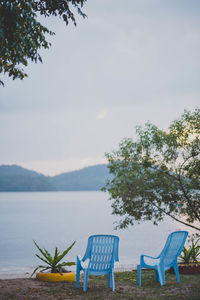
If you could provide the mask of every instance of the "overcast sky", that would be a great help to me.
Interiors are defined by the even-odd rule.
[[[135,125],[142,125],[148,120],[163,129],[167,128],[171,121],[179,117],[185,109],[192,110],[200,105],[200,0],[89,0],[82,10],[87,14],[88,18],[84,20],[77,16],[77,28],[70,24],[67,28],[62,21],[55,18],[45,20],[45,24],[57,34],[53,38],[46,37],[52,42],[51,50],[41,50],[43,64],[30,63],[27,71],[30,76],[22,81],[13,80],[2,77],[5,84],[4,88],[0,87],[0,164],[17,164],[26,168],[34,170],[47,175],[53,175],[87,166],[105,162],[104,153],[115,150],[123,137],[135,137]]]

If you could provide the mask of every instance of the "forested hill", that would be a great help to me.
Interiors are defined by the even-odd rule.
[[[17,191],[74,191],[95,190],[99,190],[105,185],[106,179],[110,177],[107,165],[103,164],[104,165],[97,165],[81,169],[76,171],[68,172],[58,175],[52,177],[37,173],[37,172],[26,169],[16,165],[0,165],[0,192]]]
[[[51,182],[56,186],[57,190],[100,190],[105,184],[105,182],[109,175],[108,169],[106,165],[95,165],[95,166],[84,168],[80,170],[65,173],[52,177],[52,178]]]
[[[7,166],[9,165],[1,165],[0,168],[0,191],[50,191],[54,190],[54,188],[48,176],[45,176],[36,172],[28,170],[19,166],[15,165]]]

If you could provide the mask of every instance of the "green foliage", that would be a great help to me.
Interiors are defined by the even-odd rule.
[[[75,262],[62,262],[60,261],[64,258],[74,245],[75,244],[75,240],[66,250],[65,249],[61,255],[56,246],[54,254],[52,257],[51,255],[45,248],[43,249],[42,250],[34,240],[35,245],[42,255],[42,257],[37,254],[36,255],[39,259],[43,261],[46,265],[40,265],[34,269],[34,270],[31,276],[32,277],[37,270],[40,270],[42,272],[49,270],[52,272],[50,273],[59,273],[63,272],[63,267],[75,265]]]
[[[50,43],[46,39],[45,34],[54,35],[54,32],[53,32],[38,22],[37,17],[39,14],[45,17],[54,16],[62,18],[67,25],[70,19],[76,26],[75,17],[71,7],[76,8],[78,13],[84,17],[87,16],[80,10],[86,0],[44,0],[40,1],[36,0],[0,0],[0,73],[8,74],[13,80],[17,78],[22,79],[27,76],[23,68],[27,66],[29,59],[37,63],[38,61],[42,62],[42,58],[38,52],[40,48],[48,49],[50,47]],[[0,79],[0,84],[5,85]]]
[[[198,258],[200,254],[200,247],[199,243],[200,239],[197,239],[195,242],[194,239],[191,240],[191,247],[190,245],[188,249],[185,246],[183,249],[181,257],[180,255],[181,260],[185,263],[198,262]]]
[[[180,222],[198,230],[200,229],[193,224],[194,221],[200,221],[200,117],[200,109],[195,109],[193,112],[185,111],[181,118],[172,122],[167,131],[160,130],[148,121],[143,129],[141,126],[136,127],[137,141],[125,137],[120,144],[118,150],[106,155],[109,163],[108,168],[113,176],[112,179],[108,179],[106,185],[103,190],[109,192],[112,201],[113,214],[125,217],[118,223],[117,227],[124,228],[137,222],[148,220],[152,220],[155,225],[167,215]],[[184,222],[182,217],[187,218]]]

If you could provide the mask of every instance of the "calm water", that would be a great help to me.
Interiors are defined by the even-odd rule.
[[[101,233],[118,235],[120,237],[119,252],[120,263],[116,267],[124,269],[133,267],[138,263],[140,254],[145,253],[151,255],[159,254],[169,233],[175,230],[189,230],[184,226],[175,222],[168,218],[158,226],[154,226],[149,222],[142,223],[125,230],[114,230],[113,222],[117,220],[117,217],[111,215],[111,202],[107,200],[109,196],[102,192],[35,192],[33,193],[0,193],[0,274],[20,274],[32,271],[34,267],[38,265],[40,261],[34,256],[37,251],[32,239],[35,239],[40,246],[52,251],[57,245],[61,251],[65,249],[76,239],[76,243],[65,260],[76,260],[76,255],[83,255],[87,244],[87,240],[90,235]]]

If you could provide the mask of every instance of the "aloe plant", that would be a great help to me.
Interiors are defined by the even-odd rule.
[[[182,251],[182,255],[180,255],[180,257],[183,263],[184,262],[185,264],[189,264],[191,261],[191,253],[192,255],[190,248],[188,249],[184,246],[183,250]]]
[[[39,247],[37,243],[33,240],[33,241],[37,248],[39,250],[43,257],[37,254],[35,254],[38,258],[46,264],[47,265],[40,265],[35,268],[31,276],[32,277],[37,270],[40,270],[40,272],[44,272],[45,271],[50,270],[51,273],[59,273],[63,272],[65,266],[70,266],[75,265],[75,262],[62,262],[60,261],[64,258],[74,245],[76,241],[75,241],[65,250],[61,253],[59,252],[57,247],[56,246],[55,251],[53,257],[45,248],[43,249]]]
[[[192,239],[191,242],[192,243],[190,247],[187,249],[185,246],[182,251],[182,255],[180,256],[181,260],[185,263],[198,262],[198,258],[200,254],[200,245],[198,244],[200,240],[200,239],[197,239],[195,242],[194,239]]]
[[[191,257],[193,262],[197,262],[198,261],[198,257],[200,254],[200,245],[198,244],[200,240],[199,238],[195,243],[192,239],[192,249],[191,253],[192,251]]]

